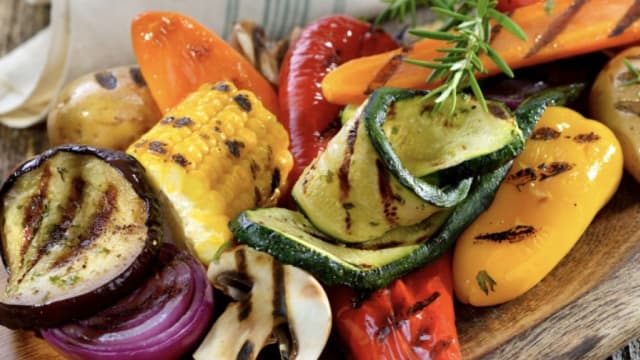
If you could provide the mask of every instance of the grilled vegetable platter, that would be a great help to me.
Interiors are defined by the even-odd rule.
[[[314,20],[284,39],[269,39],[258,25],[246,21],[237,24],[228,42],[183,13],[146,12],[131,20],[131,41],[138,63],[90,73],[66,85],[46,122],[51,148],[15,167],[0,187],[0,253],[5,272],[0,283],[0,326],[34,331],[64,357],[76,359],[273,359],[459,359],[466,340],[457,336],[456,317],[500,310],[545,287],[540,283],[564,259],[619,188],[624,171],[640,182],[640,47],[639,7],[633,0],[461,1],[393,1],[379,17],[368,22],[340,14]],[[416,23],[416,6],[428,6],[437,20],[424,25]],[[378,25],[397,21],[411,25],[392,36]],[[457,323],[478,328],[470,320]]]

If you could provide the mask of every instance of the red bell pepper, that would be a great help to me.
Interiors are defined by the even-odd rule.
[[[452,289],[451,257],[448,253],[439,259],[420,269],[396,280],[387,287],[376,291],[362,299],[352,289],[344,287],[332,290],[330,299],[334,315],[334,326],[342,342],[349,348],[352,358],[357,360],[392,359],[417,359],[452,360],[461,358],[455,323]]]
[[[381,30],[373,28],[372,25],[344,15],[334,15],[317,20],[306,26],[290,47],[283,61],[280,74],[279,100],[281,112],[281,121],[289,132],[291,139],[291,150],[294,157],[294,167],[289,176],[290,186],[296,180],[304,168],[313,160],[340,127],[338,117],[342,106],[328,103],[324,98],[320,86],[322,79],[330,70],[347,61],[358,57],[371,55],[397,48],[397,43],[387,34]]]

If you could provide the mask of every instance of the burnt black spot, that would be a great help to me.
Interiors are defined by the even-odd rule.
[[[271,183],[271,193],[274,193],[276,189],[280,186],[281,178],[281,176],[279,168],[275,168],[272,174]]]
[[[239,94],[235,96],[234,95],[233,99],[239,106],[241,108],[245,111],[250,112],[252,108],[251,102],[250,101],[247,95],[243,94]]]
[[[343,204],[343,208],[346,210],[350,210],[354,208],[356,206],[352,203],[348,202]]]
[[[174,122],[173,127],[176,128],[181,128],[186,126],[190,126],[194,124],[193,120],[192,120],[188,117],[181,117]]]
[[[510,175],[506,178],[506,182],[514,184],[519,190],[525,185],[530,182],[536,181],[537,177],[535,170],[531,168],[525,168],[519,170],[515,173]]]
[[[222,82],[218,82],[220,83],[216,83],[212,88],[214,90],[216,90],[226,92],[230,91],[231,88],[230,87],[228,83]]]
[[[240,301],[239,304],[238,321],[242,321],[248,318],[251,313],[252,309],[252,305],[251,298],[250,296]]]
[[[166,125],[172,123],[175,119],[175,117],[171,116],[165,117],[167,118],[162,119],[160,123],[163,125]]]
[[[95,73],[94,77],[97,83],[102,87],[108,90],[112,90],[116,88],[118,84],[118,81],[116,76],[112,73],[108,71],[105,71],[101,72]]]
[[[129,69],[129,73],[131,78],[135,84],[141,87],[146,87],[146,82],[139,68],[137,67],[133,67]]]
[[[578,143],[587,143],[594,142],[600,139],[599,135],[593,132],[591,132],[587,134],[579,134],[575,136],[574,136],[573,140]]]
[[[556,176],[572,169],[573,165],[566,162],[557,161],[559,162],[553,162],[549,164],[543,163],[538,165],[539,175],[539,181],[543,181],[551,177]]]
[[[534,227],[529,225],[518,225],[512,228],[501,232],[481,234],[476,236],[475,239],[480,240],[486,240],[490,241],[499,242],[507,241],[513,243],[521,241],[535,234],[536,231]]]
[[[240,350],[237,355],[236,360],[248,360],[253,358],[253,356],[254,346],[252,342],[248,340],[246,340],[243,344]]]
[[[234,157],[239,158],[240,156],[240,149],[244,148],[245,147],[244,143],[241,142],[236,140],[226,140],[225,143],[229,151]]]
[[[167,144],[159,141],[153,141],[149,143],[149,150],[153,152],[161,154],[164,154],[168,151],[164,148],[168,145]]]
[[[176,163],[183,167],[185,167],[191,164],[191,162],[186,159],[182,154],[176,154],[172,155],[172,160]]]
[[[543,127],[536,129],[531,135],[531,139],[534,140],[541,140],[545,141],[554,140],[560,137],[561,133],[561,132],[549,127]]]

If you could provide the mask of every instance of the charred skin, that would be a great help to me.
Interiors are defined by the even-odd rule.
[[[160,208],[153,190],[147,181],[144,169],[133,157],[121,152],[76,145],[67,145],[51,149],[19,166],[0,187],[0,252],[8,277],[0,283],[0,325],[12,328],[30,328],[55,326],[73,319],[88,316],[110,305],[144,281],[155,258],[163,235]],[[47,281],[51,288],[41,286],[43,281]],[[102,186],[101,192],[93,186]]]

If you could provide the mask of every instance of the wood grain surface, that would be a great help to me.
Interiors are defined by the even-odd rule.
[[[516,300],[501,306],[480,309],[459,305],[457,309],[460,340],[465,358],[510,359],[602,359],[615,352],[614,360],[640,360],[640,339],[617,351],[631,340],[640,336],[640,186],[627,175],[614,198],[600,214],[576,246],[554,271],[532,290]],[[0,56],[41,29],[48,21],[48,6],[27,6],[20,0],[0,0]],[[25,130],[15,130],[0,126],[0,177],[4,178],[15,165],[48,147],[44,124]],[[0,327],[0,359],[57,359],[61,357],[32,332],[14,331]]]

